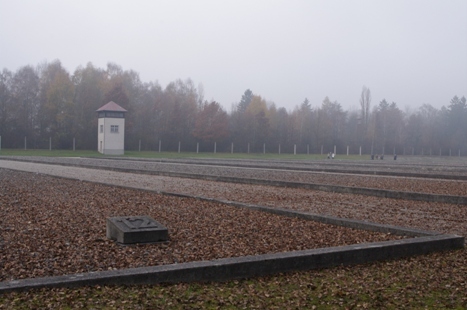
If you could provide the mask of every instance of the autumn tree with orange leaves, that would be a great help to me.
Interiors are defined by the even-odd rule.
[[[228,119],[228,115],[222,108],[218,102],[213,101],[210,103],[206,103],[202,105],[201,111],[197,115],[195,122],[195,126],[192,133],[194,137],[199,139],[203,142],[220,142],[224,140],[229,136]]]

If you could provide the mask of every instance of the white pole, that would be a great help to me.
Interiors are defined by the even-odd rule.
[[[196,152],[198,155],[199,151],[199,142],[197,142]]]
[[[1,135],[0,137],[0,152],[1,150]]]
[[[231,146],[231,154],[233,154],[234,145],[232,141]]]
[[[347,156],[349,156],[349,146],[347,146]]]
[[[307,145],[307,155],[309,155],[309,145]]]
[[[334,145],[334,154],[337,155],[336,152],[336,145]]]
[[[75,151],[75,138],[73,138],[73,151]]]
[[[296,155],[296,144],[294,144],[294,155]]]
[[[265,154],[265,143],[263,143],[263,154]]]
[[[321,155],[323,155],[323,144],[321,147]]]
[[[159,147],[158,150],[160,154],[161,151],[161,140],[159,140]]]
[[[139,141],[139,153],[141,150],[141,138]]]
[[[248,155],[250,152],[250,143],[248,143],[247,150]]]
[[[27,147],[27,139],[25,135],[24,142],[24,148],[26,151]]]
[[[178,153],[180,153],[181,143],[179,140],[178,147]]]
[[[51,140],[52,142],[51,137],[49,137],[49,151],[51,151],[51,144],[52,146]]]
[[[361,157],[362,153],[362,148],[360,145],[359,150],[359,154]]]
[[[216,142],[214,142],[214,153],[216,153],[216,149],[217,147]]]
[[[278,151],[280,152],[278,152],[280,156],[281,152],[281,146],[279,143],[279,146]]]

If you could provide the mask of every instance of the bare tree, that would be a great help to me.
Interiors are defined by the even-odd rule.
[[[370,89],[365,86],[363,86],[361,94],[360,102],[361,108],[361,119],[365,133],[365,135],[368,128],[370,114],[371,98],[371,93]]]

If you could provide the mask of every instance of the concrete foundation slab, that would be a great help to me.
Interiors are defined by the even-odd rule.
[[[464,247],[465,241],[464,236],[448,235],[415,229],[384,225],[355,220],[310,214],[293,210],[277,209],[263,206],[191,196],[182,194],[161,192],[162,194],[180,197],[188,197],[267,212],[353,228],[390,233],[411,237],[399,240],[359,244],[337,247],[249,256],[226,258],[208,261],[198,261],[186,263],[85,273],[52,277],[27,279],[0,282],[0,293],[48,287],[72,287],[88,285],[119,285],[217,281],[224,281],[234,279],[268,275],[291,271],[324,268],[341,265],[349,265],[366,263],[383,260],[389,260],[441,251],[460,249]],[[131,238],[126,239],[123,231],[130,232],[143,231],[152,226],[163,226],[150,217],[130,217],[108,218],[107,236],[121,243],[130,242]]]

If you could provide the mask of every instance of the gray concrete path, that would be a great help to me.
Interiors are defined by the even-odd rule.
[[[175,186],[180,187],[181,183],[179,178],[166,177],[162,176],[148,175],[110,171],[68,166],[34,163],[16,161],[0,160],[0,168],[3,168],[28,172],[37,173],[80,180],[127,187],[160,191],[167,191]],[[188,182],[195,182],[192,180],[182,180],[187,185]]]

